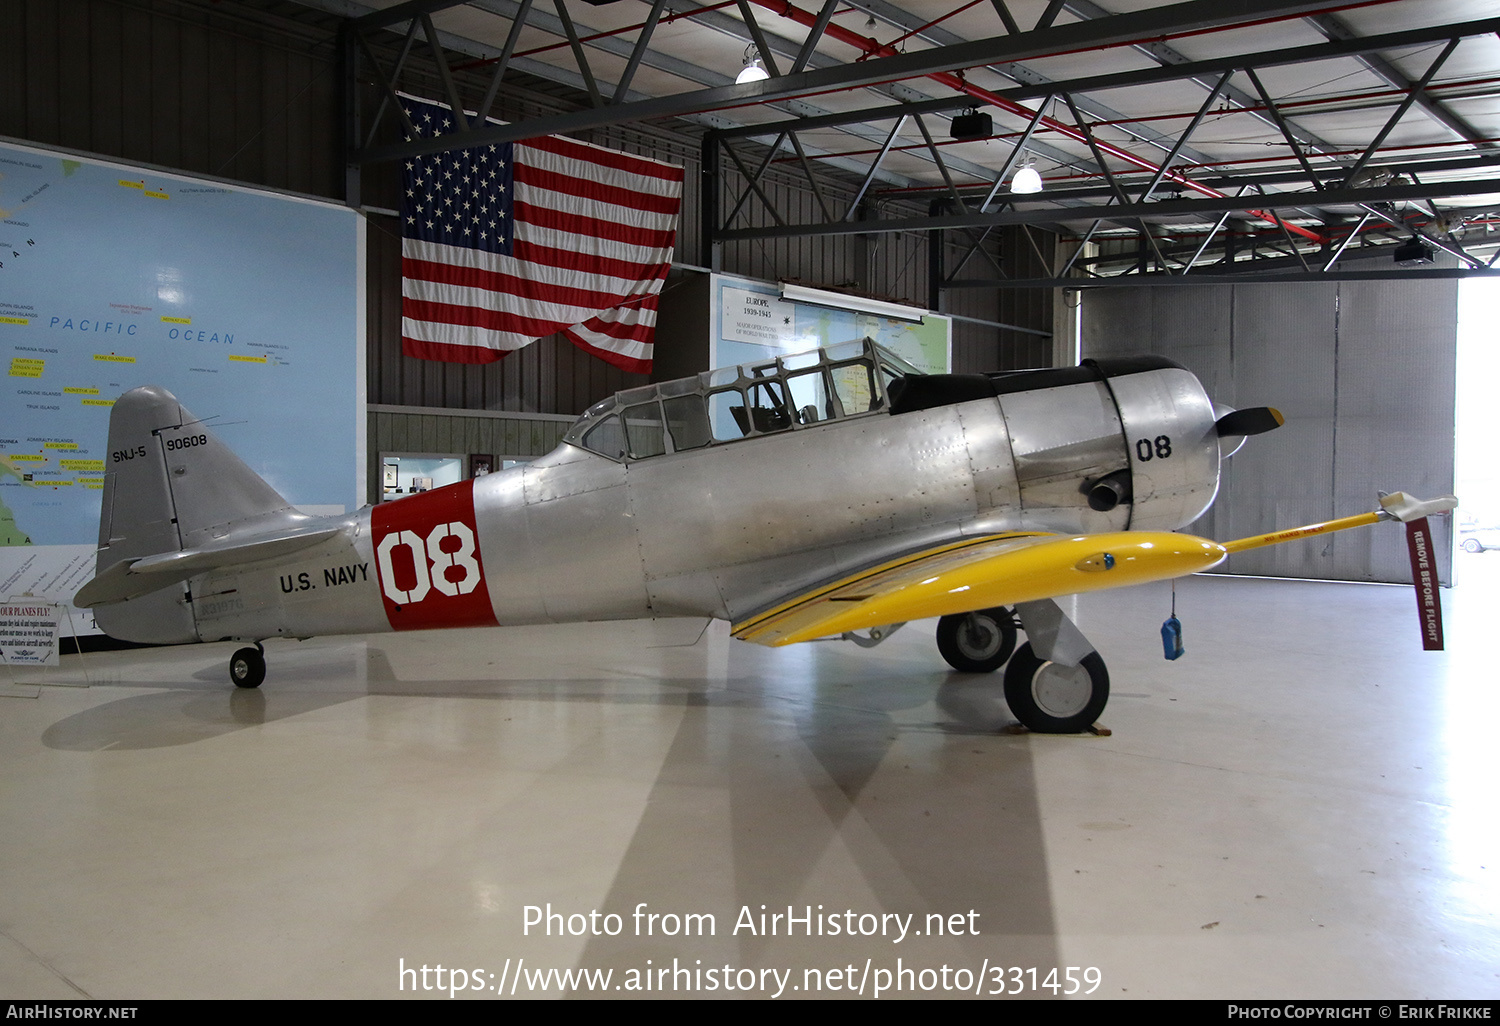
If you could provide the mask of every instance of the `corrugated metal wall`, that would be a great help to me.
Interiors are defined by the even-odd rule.
[[[1047,367],[1052,365],[1053,355],[1054,289],[967,288],[944,291],[942,312],[1032,329],[1028,332],[988,328],[959,323],[955,325],[954,370],[963,373]],[[1006,275],[1017,278],[1049,277],[1053,272],[1056,258],[1056,235],[1033,229],[1029,239],[1022,228],[991,233],[995,258]],[[954,265],[969,248],[970,238],[963,233],[950,232],[945,235],[945,267],[950,275],[956,274]],[[957,277],[981,277],[994,270],[976,254]]]
[[[279,21],[272,25],[234,5],[127,2],[116,0],[5,0],[0,5],[0,134],[145,163],[327,197],[340,196],[343,162],[337,125],[339,84],[332,41],[322,32]]]
[[[0,5],[0,135],[340,200],[344,191],[339,73],[332,18],[285,5],[184,0],[5,0]],[[616,370],[554,337],[489,366],[444,365],[405,358],[400,352],[400,243],[395,218],[369,214],[367,395],[369,403],[576,415],[596,400],[646,379]],[[864,289],[926,305],[927,240],[914,233],[726,246],[722,269],[728,273],[826,283],[859,282]],[[699,139],[690,133],[634,125],[595,131],[589,140],[680,164],[687,170],[677,259],[694,263],[700,250]],[[1043,365],[1049,347],[1046,338],[960,322],[955,325],[955,368],[969,370]],[[945,299],[945,312],[1050,331],[1051,295],[985,289],[954,291]],[[817,202],[800,174],[774,170],[764,186],[787,218],[814,218]],[[398,207],[399,165],[389,164],[364,170],[361,201],[369,207]],[[512,120],[563,109],[560,100],[513,90],[501,97],[496,115]],[[828,195],[837,205],[853,198],[852,180],[829,174]],[[1028,247],[1017,237],[992,234],[997,260]],[[475,77],[463,87],[476,96],[487,82]],[[427,94],[442,95],[434,73]],[[724,194],[734,195],[731,175]]]
[[[1453,491],[1457,282],[1348,281],[1310,284],[1100,289],[1083,294],[1083,353],[1090,357],[1149,351],[1175,359],[1198,375],[1214,400],[1232,406],[1274,405],[1286,415],[1285,427],[1251,439],[1226,466],[1220,495],[1213,509],[1188,530],[1222,541],[1375,509],[1378,490],[1404,490],[1427,498]],[[1231,559],[1229,572],[1334,580],[1410,582],[1410,572],[1403,531],[1389,525],[1244,553]],[[1451,554],[1447,518],[1436,520],[1443,582],[1449,581]]]

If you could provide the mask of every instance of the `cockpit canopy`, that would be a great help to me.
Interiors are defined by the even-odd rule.
[[[826,422],[887,411],[889,384],[897,378],[921,372],[867,338],[757,363],[717,369],[686,378],[622,391],[585,411],[563,440],[616,461],[633,461],[819,425]]]

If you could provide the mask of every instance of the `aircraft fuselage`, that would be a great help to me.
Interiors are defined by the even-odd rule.
[[[445,627],[676,616],[746,617],[789,594],[947,539],[1019,530],[1064,533],[1181,528],[1205,511],[1217,490],[1220,453],[1212,404],[1191,373],[1160,360],[992,377],[994,394],[964,399],[981,378],[928,377],[926,391],[887,389],[893,375],[876,373],[879,351],[868,345],[863,358],[796,371],[778,363],[742,369],[736,385],[705,376],[693,390],[676,383],[634,390],[591,410],[555,451],[527,465],[327,519],[338,534],[296,554],[194,576],[144,632],[138,622],[110,626],[112,606],[96,611],[106,631],[157,642],[246,640]],[[170,477],[192,476],[205,447],[164,450]],[[835,400],[851,370],[868,374],[865,398]],[[799,390],[815,375],[815,402],[801,404]],[[682,415],[690,397],[707,416]]]

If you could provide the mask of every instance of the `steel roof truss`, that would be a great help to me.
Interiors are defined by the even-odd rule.
[[[1488,147],[1494,145],[1484,143],[1484,134],[1448,108],[1444,103],[1424,93],[1418,99],[1418,104],[1436,121],[1465,140]],[[1414,83],[1380,53],[1372,51],[1357,55],[1357,59],[1368,69],[1395,87],[1410,92]],[[1309,16],[1306,20],[1319,30],[1326,38],[1342,40],[1358,38],[1349,26],[1333,14],[1322,13]]]
[[[1196,250],[1183,267],[1181,273],[1186,275],[1201,258],[1204,252],[1217,236],[1232,216],[1233,211],[1225,211],[1221,216]],[[1240,190],[1242,195],[1244,190]]]
[[[907,117],[901,116],[893,127],[878,155],[872,163],[868,173],[859,187],[842,220],[851,221],[857,213],[861,203],[880,166],[905,124]]]
[[[740,229],[726,233],[723,241],[756,237],[784,237],[834,235],[857,232],[938,230],[971,226],[1045,223],[1062,220],[1139,218],[1144,216],[1207,217],[1226,211],[1249,211],[1258,206],[1276,209],[1297,209],[1305,200],[1307,194],[1271,193],[1264,195],[1155,200],[1147,204],[1118,205],[1114,203],[1063,208],[1016,208],[1005,212],[890,219],[874,222],[863,222],[856,228],[843,223],[790,225],[780,229]],[[1331,205],[1357,205],[1418,200],[1430,197],[1500,194],[1500,177],[1456,182],[1429,183],[1423,186],[1393,185],[1331,189],[1318,195],[1319,201]]]
[[[1123,207],[1131,204],[1125,191],[1109,168],[1099,148],[1094,132],[1077,106],[1071,94],[1064,93],[1063,97],[1073,115],[1076,125],[1087,141],[1099,169],[1107,181],[1116,203]],[[1155,239],[1142,218],[1136,217],[1131,219],[1133,224],[1150,244],[1163,268],[1167,266]]]
[[[960,195],[952,177],[921,115],[917,114],[913,119],[944,182],[952,200],[958,207],[961,212],[967,212],[968,208]]]
[[[1177,27],[1186,19],[1208,27],[1238,23],[1259,14],[1296,13],[1317,9],[1317,0],[1245,0],[1229,6],[1215,0],[1189,0],[1183,3],[1118,15],[1109,18],[1054,27],[1014,37],[996,37],[807,71],[754,83],[707,88],[596,109],[573,112],[535,119],[520,125],[491,125],[472,130],[465,139],[417,140],[405,146],[378,146],[356,156],[362,162],[378,162],[437,150],[447,145],[467,147],[583,130],[628,122],[706,112],[740,104],[786,100],[825,91],[850,89],[987,64],[997,60],[1020,60],[1065,50],[1121,42]]]
[[[1043,118],[1043,115],[1053,97],[1049,94],[1042,102],[1013,147],[1005,162],[1001,167],[993,184],[980,207],[981,212],[987,211],[994,200],[1004,182],[1025,149]]]
[[[477,123],[482,124],[487,122],[503,77],[508,69],[522,30],[525,26],[534,0],[520,0],[519,10],[513,19],[500,55],[496,60],[493,75],[478,110]],[[621,99],[617,92],[616,103]]]
[[[469,125],[464,114],[464,108],[449,66],[446,53],[439,39],[438,34],[429,14],[424,12],[419,17],[423,27],[423,32],[432,51],[434,60],[437,65],[441,82],[447,95],[452,115],[459,135],[469,131]]]
[[[1442,51],[1432,63],[1420,81],[1411,88],[1404,99],[1399,103],[1382,128],[1360,157],[1349,170],[1346,177],[1352,179],[1370,160],[1400,120],[1424,92],[1438,71],[1458,46],[1460,38],[1453,38],[1448,40]]]
[[[420,17],[461,5],[468,0],[410,0],[391,7],[372,11],[352,20],[352,27],[360,31],[386,28],[400,21],[415,20]]]
[[[752,5],[746,0],[737,0],[737,6],[751,34],[752,40],[768,73],[774,78],[780,77],[781,73],[778,69],[772,48],[754,13]]]
[[[1363,215],[1352,231],[1341,241],[1323,267],[1323,272],[1330,271],[1352,241],[1357,238],[1373,215],[1369,211],[1365,211]]]
[[[1102,219],[1095,219],[1060,273],[1064,278],[1069,275],[1074,265],[1083,253],[1099,227],[1103,223]],[[1094,275],[1093,271],[1085,269],[1089,275]]]
[[[1226,71],[1213,89],[1210,90],[1196,115],[1184,129],[1139,197],[1138,202],[1148,202],[1168,170],[1171,164],[1187,140],[1200,125],[1222,92],[1233,72]]]
[[[1011,35],[1019,34],[1021,30],[1018,25],[1004,0],[992,0],[992,5],[1007,31]]]
[[[611,102],[617,104],[621,103],[628,95],[629,89],[664,9],[667,0],[654,0],[651,10],[632,50],[627,66],[618,83]]]
[[[1324,187],[1323,181],[1311,166],[1288,121],[1283,115],[1253,67],[1246,67],[1245,72],[1255,87],[1273,122],[1281,132],[1290,149],[1315,187],[1321,191]]]
[[[401,121],[407,138],[415,138],[418,133],[408,116],[392,83],[393,79],[398,77],[414,41],[418,22],[414,19],[409,23],[393,73],[393,78],[387,78],[363,33],[356,24],[349,27],[353,38],[370,63],[383,90],[381,101],[372,120],[368,136],[365,140],[366,147],[372,144],[379,126],[388,107],[393,105]]]
[[[798,74],[806,69],[816,49],[817,44],[822,37],[834,12],[841,0],[826,0],[814,24],[810,30],[791,68],[791,74]]]
[[[759,180],[764,174],[772,158],[783,141],[779,139],[776,147],[770,150],[759,169],[752,174],[731,146],[724,144],[723,149],[731,158],[746,180],[748,186],[725,221],[726,225],[733,222],[752,192],[760,198],[766,209],[778,225],[786,224],[768,195],[763,191]]]
[[[1000,91],[999,95],[1006,99],[1017,101],[1033,98],[1050,89],[1062,88],[1075,93],[1156,84],[1247,67],[1265,68],[1298,64],[1415,46],[1500,32],[1500,18],[1487,18],[1463,22],[1437,25],[1339,41],[1265,51],[1122,72],[1108,73],[1040,86],[1024,86]]]
[[[796,152],[800,164],[822,212],[825,220],[832,220],[833,216],[832,209],[824,193],[818,177],[814,172],[801,143],[795,133],[789,133],[789,139]]]
[[[1034,30],[1040,30],[1051,26],[1057,15],[1061,12],[1065,5],[1065,0],[1051,0],[1039,17]]]
[[[553,0],[557,16],[564,30],[578,69],[584,80],[593,108],[599,108],[605,105],[575,27],[569,14],[564,0]]]

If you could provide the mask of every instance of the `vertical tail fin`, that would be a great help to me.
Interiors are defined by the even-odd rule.
[[[183,550],[249,527],[298,516],[288,502],[215,437],[167,390],[151,385],[129,391],[116,402],[111,413],[96,570],[96,577],[123,561]],[[178,583],[141,597],[95,607],[96,622],[110,635],[132,640],[170,643],[198,640],[193,615],[185,599],[185,585]]]

